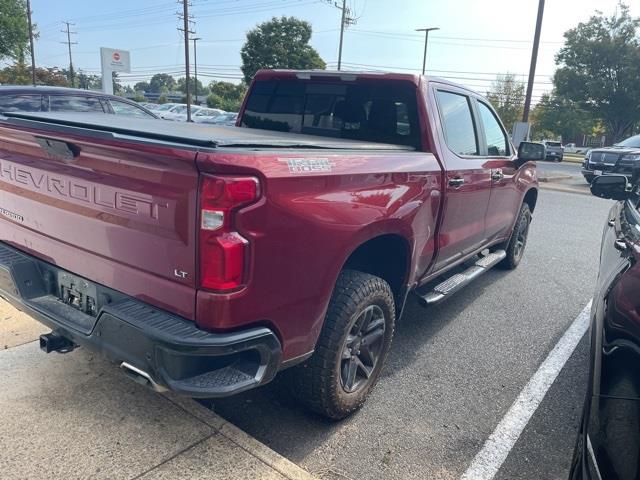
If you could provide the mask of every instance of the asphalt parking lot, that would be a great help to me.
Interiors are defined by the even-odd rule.
[[[412,300],[399,324],[385,374],[364,409],[341,423],[330,423],[307,413],[291,399],[287,378],[281,378],[266,387],[211,404],[215,411],[282,455],[323,479],[431,478],[450,479],[461,477],[533,374],[592,297],[597,270],[600,235],[610,203],[593,197],[545,190],[541,192],[524,261],[515,272],[491,271],[445,304],[425,310]],[[580,417],[586,378],[586,341],[583,337],[495,477],[505,479],[566,478]]]

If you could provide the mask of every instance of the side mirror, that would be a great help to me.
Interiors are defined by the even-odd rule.
[[[593,195],[601,198],[617,200],[625,200],[631,196],[633,190],[632,185],[624,175],[608,175],[604,176],[597,176],[592,182],[590,188]]]
[[[541,143],[527,142],[521,142],[518,148],[518,158],[519,162],[523,164],[528,161],[545,160],[546,150],[545,145]]]

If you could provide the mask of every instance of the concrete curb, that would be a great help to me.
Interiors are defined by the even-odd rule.
[[[552,175],[538,175],[538,180],[541,182],[553,182],[559,180],[568,180],[574,177],[570,176],[572,175],[562,174],[554,174]]]
[[[299,466],[285,458],[213,412],[193,400],[179,396],[170,392],[161,394],[167,399],[210,427],[245,451],[288,479],[293,480],[315,480],[316,478]]]

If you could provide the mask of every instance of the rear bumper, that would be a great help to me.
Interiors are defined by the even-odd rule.
[[[111,360],[127,367],[128,372],[143,372],[135,377],[158,389],[168,389],[190,397],[208,398],[232,395],[268,382],[275,376],[281,361],[281,345],[276,335],[268,328],[260,327],[229,333],[212,333],[199,329],[192,322],[76,276],[0,242],[0,296],[16,307],[52,329],[55,333],[68,339],[75,344],[102,354]],[[99,309],[95,315],[89,315],[61,301],[56,279],[65,274],[83,284],[82,288],[103,300],[98,300]]]

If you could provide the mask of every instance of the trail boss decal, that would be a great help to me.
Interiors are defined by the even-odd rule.
[[[281,162],[286,162],[291,173],[306,173],[327,172],[331,172],[335,163],[330,161],[328,158],[282,158],[277,160]]]

